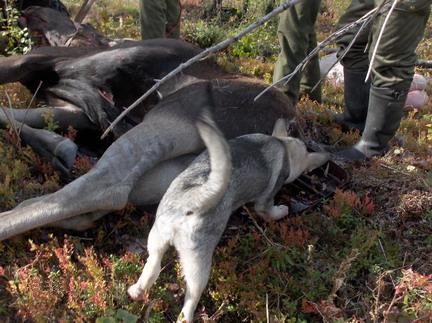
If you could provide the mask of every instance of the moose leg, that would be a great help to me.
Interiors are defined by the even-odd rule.
[[[42,157],[52,162],[54,167],[67,174],[70,170],[74,163],[77,151],[76,145],[70,140],[50,131],[42,130],[46,125],[46,117],[51,116],[61,130],[66,131],[70,125],[78,131],[83,130],[97,130],[96,126],[89,120],[83,111],[77,108],[70,107],[68,108],[47,108],[25,109],[20,109],[0,108],[0,127],[5,127],[13,121],[16,125],[12,127],[17,130],[22,140],[31,147]]]
[[[69,139],[47,130],[33,128],[23,123],[14,120],[8,115],[9,121],[6,122],[2,119],[0,119],[0,127],[6,127],[11,122],[13,122],[12,128],[13,128],[24,142],[30,146],[43,158],[52,162],[54,166],[64,173],[69,173],[74,163],[77,151],[77,146]],[[3,114],[7,113],[6,110],[2,110],[3,113]]]
[[[83,111],[77,108],[44,108],[26,109],[0,108],[0,126],[4,126],[5,122],[7,125],[11,119],[25,124],[34,128],[42,128],[46,127],[46,120],[49,115],[59,127],[59,129],[65,131],[71,126],[77,130],[98,130],[94,124],[90,121]]]

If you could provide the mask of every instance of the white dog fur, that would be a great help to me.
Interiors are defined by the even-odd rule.
[[[213,252],[233,211],[248,202],[254,202],[256,212],[267,220],[279,220],[288,214],[288,207],[284,205],[275,206],[273,200],[275,195],[285,183],[293,182],[300,175],[324,164],[329,159],[326,153],[309,153],[302,141],[291,137],[287,137],[285,120],[279,119],[275,126],[273,136],[261,134],[244,135],[227,142],[207,113],[197,123],[197,128],[208,150],[197,157],[188,168],[184,171],[171,183],[158,208],[155,221],[148,238],[148,258],[142,274],[137,282],[128,289],[129,295],[135,300],[142,299],[157,279],[161,269],[161,260],[168,247],[172,244],[178,252],[187,287],[184,304],[177,321],[192,323],[195,310],[209,277]]]

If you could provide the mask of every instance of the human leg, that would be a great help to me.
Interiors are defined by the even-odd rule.
[[[295,68],[306,56],[310,47],[310,41],[315,33],[314,28],[320,5],[320,0],[307,0],[299,3],[281,14],[278,29],[278,35],[281,51],[275,66],[273,77],[274,82],[279,80],[289,73],[293,72]],[[280,88],[291,98],[294,103],[298,101],[300,89],[300,75],[296,75],[287,85],[281,85]],[[316,80],[310,80],[309,83],[316,83],[319,79],[319,75]],[[316,65],[317,61],[310,66]]]
[[[181,12],[180,1],[178,0],[166,0],[166,16],[167,20],[166,31],[166,37],[173,38],[179,38],[180,36],[180,24]]]
[[[430,11],[431,0],[407,1],[402,0],[390,16],[384,33],[378,47],[372,69],[372,84],[369,94],[367,116],[361,140],[354,146],[335,154],[346,159],[357,160],[381,154],[387,150],[389,141],[395,134],[399,127],[407,94],[413,77],[416,58],[415,50],[423,35]],[[379,15],[372,29],[372,40],[370,48],[370,53],[375,47],[376,42],[389,8]]]
[[[167,21],[166,12],[167,9],[166,2],[161,0],[140,0],[140,14],[141,36],[143,40],[147,39],[160,38],[164,38]]]

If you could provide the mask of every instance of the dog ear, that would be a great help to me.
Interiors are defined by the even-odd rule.
[[[306,158],[306,162],[307,166],[306,167],[305,172],[309,172],[325,164],[329,159],[330,155],[329,153],[319,152],[314,152],[312,153],[308,153]]]
[[[280,138],[284,138],[288,137],[288,134],[286,126],[286,120],[282,118],[279,118],[275,123],[273,130],[272,136],[275,137]]]

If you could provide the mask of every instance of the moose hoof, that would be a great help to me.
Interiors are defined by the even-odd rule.
[[[53,165],[57,168],[66,173],[67,173],[71,170],[76,158],[78,148],[76,144],[69,139],[65,138],[56,145],[54,151],[54,155],[52,161]]]

